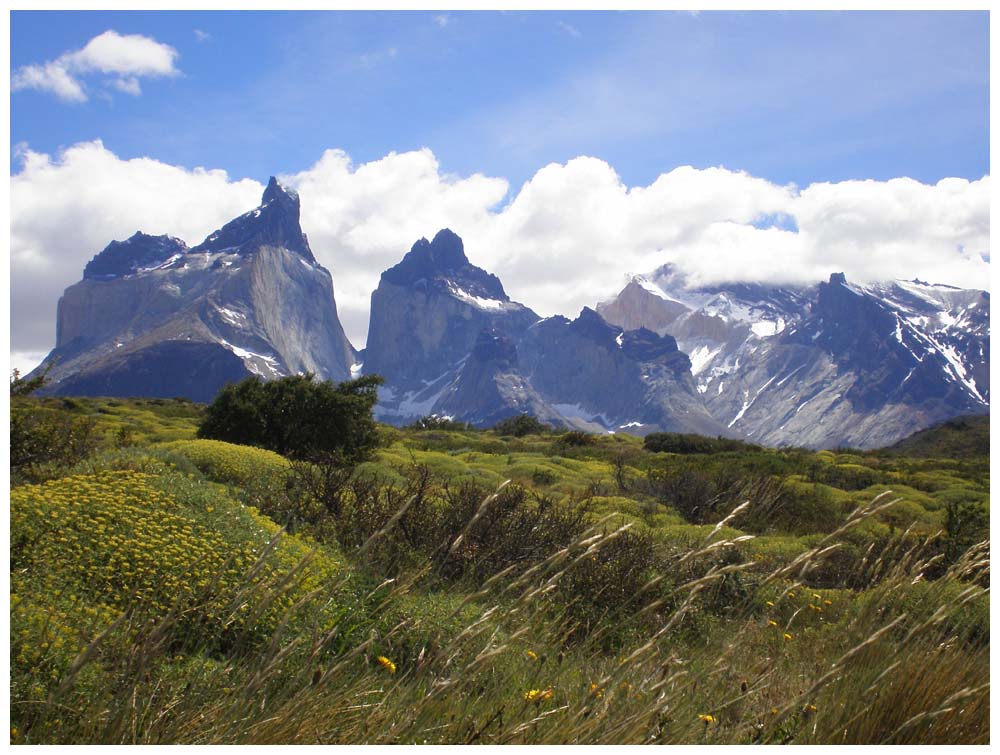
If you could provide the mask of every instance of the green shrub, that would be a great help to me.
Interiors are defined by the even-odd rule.
[[[377,387],[383,382],[379,376],[367,376],[335,385],[330,381],[314,381],[311,374],[286,377],[266,383],[255,377],[225,386],[207,410],[198,431],[198,437],[266,448],[291,458],[310,459],[334,457],[345,463],[355,463],[368,457],[378,442],[378,431],[371,412],[377,400]]]
[[[76,417],[66,413],[47,410],[22,401],[11,407],[10,428],[10,465],[13,484],[43,480],[56,475],[58,469],[74,465],[95,451],[100,443],[95,421],[89,417]]]
[[[647,434],[644,439],[644,446],[646,450],[653,452],[662,452],[682,454],[712,454],[733,451],[760,450],[760,447],[738,440],[719,437],[715,438],[693,434],[660,432]]]
[[[421,431],[428,430],[441,430],[460,431],[467,432],[475,429],[472,425],[464,422],[457,421],[449,417],[442,417],[435,415],[428,415],[406,426],[407,430]]]
[[[540,434],[552,430],[549,426],[541,422],[533,415],[525,414],[513,416],[496,423],[492,429],[497,434],[518,437],[522,437],[531,434]]]
[[[553,471],[543,468],[539,468],[532,472],[532,482],[540,486],[548,486],[554,484],[557,480],[557,476]]]
[[[572,447],[585,447],[595,445],[596,439],[594,435],[583,431],[570,431],[561,435],[557,440],[557,445]]]

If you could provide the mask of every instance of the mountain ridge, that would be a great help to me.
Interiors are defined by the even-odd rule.
[[[510,297],[497,276],[471,262],[462,239],[447,227],[415,242],[396,264],[383,271],[371,299],[369,338],[363,353],[351,346],[338,319],[331,274],[317,262],[300,223],[300,197],[271,176],[258,207],[236,217],[190,248],[179,238],[138,233],[123,241],[112,241],[86,264],[81,281],[66,289],[58,305],[57,344],[45,362],[56,360],[47,392],[179,393],[207,401],[223,383],[254,374],[265,379],[305,372],[336,381],[373,373],[385,378],[375,416],[400,425],[434,413],[482,426],[525,411],[554,426],[597,432],[691,432],[776,445],[877,447],[956,415],[989,412],[989,293],[911,280],[857,285],[838,272],[812,285],[780,286],[757,283],[694,285],[672,265],[630,279],[614,299],[583,308],[576,317],[542,317]]]

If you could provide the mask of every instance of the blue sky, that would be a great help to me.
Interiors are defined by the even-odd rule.
[[[11,13],[11,240],[12,352],[28,366],[54,345],[56,302],[91,257],[110,242],[136,232],[171,233],[193,244],[258,201],[268,176],[277,174],[302,194],[302,223],[318,259],[333,273],[339,316],[357,347],[366,342],[371,291],[416,239],[448,226],[464,238],[471,261],[499,275],[511,296],[541,313],[573,315],[616,293],[628,276],[671,263],[701,281],[814,282],[840,270],[859,282],[912,277],[980,289],[989,287],[989,15],[983,12],[396,12],[15,12]]]
[[[358,163],[425,146],[432,149],[445,173],[505,176],[514,190],[544,164],[586,154],[608,161],[628,185],[645,184],[676,165],[727,166],[782,184],[907,176],[929,183],[946,176],[978,178],[989,172],[988,14],[984,12],[928,13],[519,12],[12,12],[11,69],[52,60],[107,30],[147,36],[176,48],[179,77],[143,80],[140,97],[117,92],[70,104],[41,91],[12,93],[11,140],[51,154],[74,143],[98,138],[121,158],[149,156],[170,164],[222,168],[235,178],[303,171],[327,148],[342,148]]]

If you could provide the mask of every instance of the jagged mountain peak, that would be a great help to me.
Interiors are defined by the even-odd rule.
[[[582,336],[594,341],[607,344],[615,343],[622,333],[622,328],[610,324],[593,309],[584,306],[577,318],[570,323],[571,330]]]
[[[434,288],[474,303],[478,300],[489,302],[510,302],[509,298],[504,290],[499,278],[472,264],[466,256],[462,239],[450,229],[445,228],[439,231],[430,242],[425,238],[420,238],[398,264],[383,272],[382,280],[395,285],[409,287],[435,284]]]
[[[262,196],[261,206],[267,205],[274,201],[284,202],[290,204],[299,205],[299,197],[297,192],[286,187],[279,182],[275,176],[271,176]]]
[[[180,239],[166,235],[154,236],[138,231],[125,241],[112,241],[86,264],[83,275],[84,279],[108,280],[128,275],[164,264],[170,259],[187,251],[187,245]]]
[[[315,259],[300,225],[300,201],[297,193],[283,186],[272,175],[262,196],[261,204],[256,208],[236,218],[211,234],[199,245],[191,249],[191,253],[207,253],[227,251],[244,255],[253,254],[262,246],[283,247],[300,255],[312,264]]]

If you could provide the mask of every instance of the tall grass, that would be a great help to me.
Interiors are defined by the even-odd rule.
[[[266,582],[256,577],[283,534],[265,547],[227,603],[231,620],[269,611],[290,593],[302,596],[284,609],[272,632],[221,652],[202,641],[188,617],[219,598],[207,590],[155,614],[130,609],[92,635],[66,669],[41,695],[11,695],[13,742],[136,744],[294,744],[429,743],[549,744],[736,743],[988,743],[989,711],[988,603],[989,542],[975,544],[937,580],[924,578],[935,560],[926,546],[902,534],[877,553],[872,549],[856,567],[864,592],[811,589],[809,576],[840,548],[845,535],[893,503],[884,495],[850,514],[838,528],[792,560],[755,580],[741,579],[755,564],[735,556],[753,536],[727,537],[729,524],[746,509],[737,506],[694,548],[663,554],[672,568],[649,579],[619,613],[580,614],[560,589],[591,561],[628,541],[632,525],[610,515],[587,526],[572,542],[531,563],[512,564],[467,588],[461,600],[442,604],[436,564],[431,558],[358,592],[353,574],[303,592],[311,554]],[[360,570],[368,553],[398,525],[413,497],[348,556]],[[454,553],[502,492],[484,498],[447,548]],[[447,605],[427,630],[414,605]],[[735,582],[744,592],[720,589]]]

